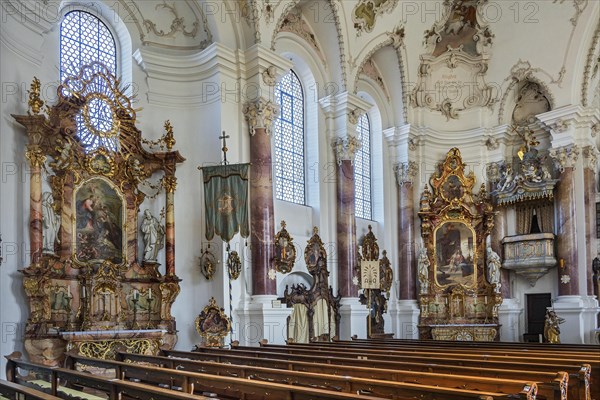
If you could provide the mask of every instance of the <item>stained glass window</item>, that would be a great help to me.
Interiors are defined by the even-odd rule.
[[[371,134],[369,117],[365,114],[359,118],[357,126],[357,135],[358,139],[362,145],[360,149],[356,153],[354,165],[355,181],[355,213],[356,217],[366,219],[372,219],[371,160]]]
[[[275,96],[280,108],[280,114],[274,125],[275,157],[274,163],[275,171],[275,188],[276,198],[282,200],[305,205],[305,179],[304,132],[304,97],[300,80],[294,72],[290,71],[281,80],[276,89]]]
[[[116,75],[117,70],[116,45],[113,36],[108,28],[102,21],[92,14],[81,11],[73,11],[66,14],[61,24],[60,35],[60,77],[62,83],[67,77],[77,75],[83,65],[100,62],[112,73]],[[109,137],[103,133],[111,131],[113,123],[113,113],[106,99],[113,99],[113,94],[104,84],[105,80],[97,79],[91,89],[95,92],[100,93],[89,100],[86,106],[76,118],[78,129],[78,135],[87,151],[92,151],[100,147],[115,151],[119,145],[116,136]]]

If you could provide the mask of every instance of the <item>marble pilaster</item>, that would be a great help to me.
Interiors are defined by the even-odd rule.
[[[556,234],[557,257],[559,261],[558,275],[559,288],[558,292],[559,296],[575,296],[580,294],[579,289],[578,251],[577,234],[576,209],[575,178],[574,173],[575,163],[579,154],[578,148],[573,145],[550,149],[550,153],[561,173],[555,196]]]
[[[175,276],[175,229],[174,206],[174,194],[177,182],[176,177],[172,176],[168,176],[163,180],[163,184],[166,190],[166,207],[165,224],[166,222],[165,231],[165,251],[166,273],[167,276]]]
[[[279,107],[270,101],[260,98],[258,100],[247,103],[244,108],[243,112],[247,122],[251,136],[250,145],[250,161],[252,165],[250,175],[251,256],[252,260],[252,295],[276,295],[276,281],[268,277],[274,253],[274,210],[271,141],[271,130],[272,124],[279,112]]]
[[[398,188],[398,238],[399,260],[399,300],[415,300],[417,295],[416,284],[416,266],[414,228],[415,211],[414,204],[414,190],[413,181],[416,176],[418,169],[416,162],[398,163],[394,168]]]
[[[26,157],[30,164],[31,169],[30,180],[30,210],[29,223],[30,227],[29,231],[31,254],[30,258],[32,264],[37,264],[42,254],[43,244],[43,226],[42,195],[42,184],[41,169],[46,159],[39,146],[29,146],[26,152]]]
[[[356,152],[360,147],[360,143],[355,136],[334,139],[333,146],[338,166],[337,171],[337,232],[338,276],[338,287],[342,297],[358,297],[358,287],[353,282],[353,278],[356,274],[357,264],[356,226],[355,219],[355,190],[354,167],[353,163]]]
[[[596,230],[596,207],[595,209],[597,177],[596,173],[597,169],[597,153],[593,146],[588,146],[583,149],[584,161],[583,179],[584,191],[585,217],[586,224],[585,231],[585,236],[586,256],[585,265],[587,276],[587,292],[588,296],[594,296],[594,288],[592,264],[593,260],[597,255]]]

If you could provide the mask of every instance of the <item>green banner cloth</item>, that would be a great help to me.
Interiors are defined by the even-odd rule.
[[[229,242],[238,231],[243,238],[248,237],[249,233],[248,210],[248,186],[249,164],[233,164],[229,165],[206,166],[202,168],[204,182],[206,225],[206,239],[211,240],[216,233],[223,241]]]

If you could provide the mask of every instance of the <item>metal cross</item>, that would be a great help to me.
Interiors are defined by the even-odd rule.
[[[222,145],[223,159],[222,163],[223,165],[227,165],[228,163],[226,155],[228,149],[226,145],[226,139],[229,138],[230,138],[230,136],[225,134],[225,131],[223,131],[223,135],[218,137],[220,138],[218,139],[222,139]]]

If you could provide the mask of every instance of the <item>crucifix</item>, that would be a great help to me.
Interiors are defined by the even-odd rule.
[[[224,130],[222,136],[219,136],[219,139],[222,139],[222,145],[223,159],[222,163],[223,165],[227,165],[228,163],[226,154],[228,150],[228,149],[226,145],[226,139],[229,138],[230,138],[230,136],[225,134],[225,132]]]

